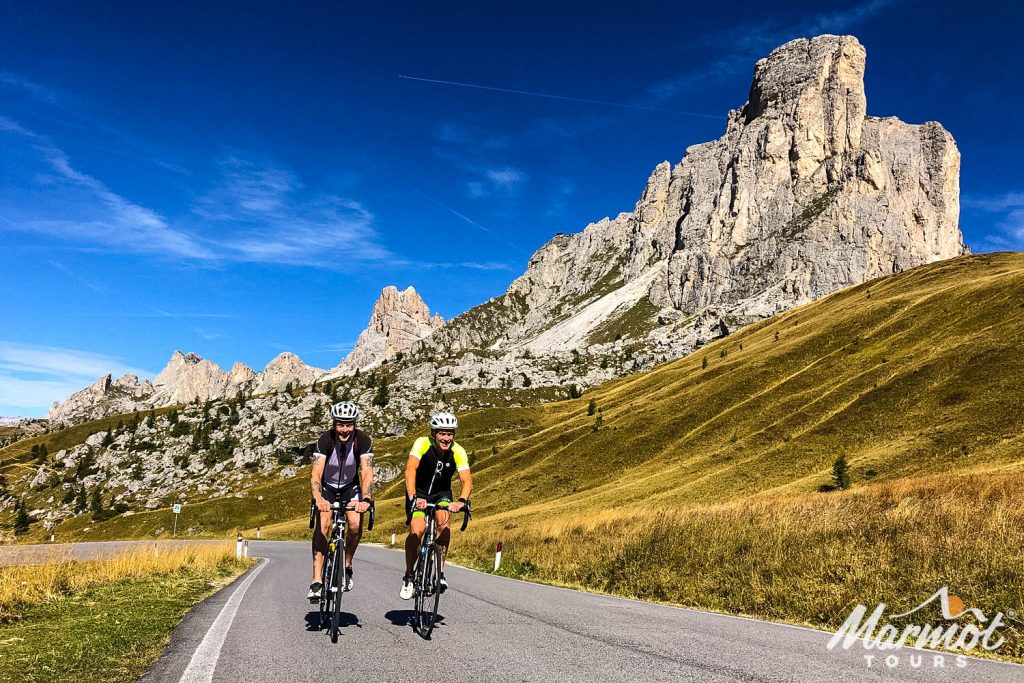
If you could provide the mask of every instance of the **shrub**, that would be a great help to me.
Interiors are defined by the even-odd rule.
[[[569,398],[573,399],[580,398],[582,394],[579,388],[576,384],[571,384],[569,388]]]
[[[595,413],[597,408],[596,399],[591,399],[588,405],[587,414],[589,416],[593,416]]]
[[[707,358],[705,355],[702,359],[701,369],[705,369],[708,367],[708,363]]]

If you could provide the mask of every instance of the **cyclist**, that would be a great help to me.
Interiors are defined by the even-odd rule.
[[[407,461],[406,476],[407,515],[410,532],[406,540],[406,571],[400,593],[402,599],[410,599],[414,596],[413,570],[426,524],[424,509],[428,503],[447,503],[451,512],[457,512],[468,504],[473,485],[467,454],[454,440],[458,424],[456,416],[446,411],[432,415],[429,424],[432,436],[418,438],[412,447]],[[450,539],[449,521],[450,512],[439,509],[434,512],[437,525],[437,541],[442,549],[442,570],[440,578],[441,591],[447,589],[448,585],[443,572],[443,564],[446,557]],[[461,483],[461,497],[455,502],[450,481],[457,470]]]
[[[347,522],[344,591],[350,591],[353,586],[352,560],[361,537],[361,516],[371,505],[370,493],[373,481],[373,462],[372,441],[369,435],[355,427],[360,411],[352,401],[342,401],[331,408],[332,427],[321,434],[317,441],[311,475],[311,490],[317,513],[312,542],[313,554],[313,581],[306,598],[313,602],[319,600],[322,588],[321,573],[327,547],[327,537],[332,519],[331,503],[338,502],[343,506],[354,502],[354,509],[346,512]]]

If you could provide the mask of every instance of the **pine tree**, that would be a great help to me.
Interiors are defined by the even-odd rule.
[[[14,525],[14,533],[18,535],[24,534],[29,530],[31,519],[27,513],[20,498],[16,504],[16,513]]]
[[[387,405],[390,399],[389,389],[386,381],[382,379],[379,388],[372,401],[372,405],[383,407]]]
[[[595,399],[591,399],[588,405],[587,414],[588,416],[592,416],[595,414],[597,406]]]
[[[844,455],[840,455],[834,463],[832,470],[832,476],[835,487],[839,489],[848,489],[851,483],[849,469],[847,462]]]
[[[75,500],[74,510],[76,514],[80,513],[86,510],[88,506],[88,499],[86,490],[83,484],[81,485],[77,493]]]
[[[99,486],[93,489],[90,501],[90,509],[94,514],[102,512],[103,508],[102,494]]]

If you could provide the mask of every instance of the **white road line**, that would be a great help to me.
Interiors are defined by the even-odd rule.
[[[264,557],[258,567],[236,588],[207,632],[192,657],[178,683],[209,683],[212,679],[224,641],[230,629],[240,604],[249,586],[270,560]]]

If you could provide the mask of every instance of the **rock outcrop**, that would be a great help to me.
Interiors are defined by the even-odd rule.
[[[322,370],[305,365],[297,355],[285,352],[280,354],[270,362],[260,374],[254,377],[251,383],[254,387],[253,392],[258,394],[285,391],[289,386],[298,387],[309,386],[318,377],[324,374]]]
[[[526,272],[511,285],[506,294],[457,317],[426,342],[434,356],[474,349],[500,350],[527,347],[533,354],[593,349],[612,336],[643,340],[667,359],[688,352],[702,337],[699,327],[733,327],[786,310],[842,287],[967,252],[959,228],[959,153],[950,134],[935,122],[912,126],[893,118],[868,118],[864,86],[865,50],[853,36],[828,36],[790,41],[756,64],[748,103],[730,113],[723,138],[689,148],[677,166],[664,162],[654,169],[633,211],[589,225],[582,233],[556,236],[533,255]]]
[[[281,392],[291,385],[296,387],[307,386],[324,374],[323,370],[305,365],[298,356],[291,353],[282,353],[268,364],[262,373],[257,373],[242,363],[235,363],[230,372],[224,372],[214,363],[195,354],[175,351],[167,365],[157,376],[152,384],[147,380],[141,381],[134,375],[126,375],[112,382],[109,374],[62,402],[54,402],[48,415],[51,426],[65,426],[105,416],[170,405],[200,401],[232,399],[244,391],[248,394]]]
[[[48,417],[51,425],[57,427],[65,426],[86,420],[98,418],[110,414],[131,412],[150,399],[154,391],[154,386],[147,380],[140,382],[136,375],[127,374],[112,382],[111,374],[106,374],[91,385],[73,394],[62,402],[53,402]]]
[[[445,324],[441,315],[431,315],[428,307],[412,286],[400,291],[393,285],[383,289],[373,309],[367,328],[360,334],[353,349],[332,374],[340,374],[358,369],[365,369],[408,349],[417,342],[427,337]]]

